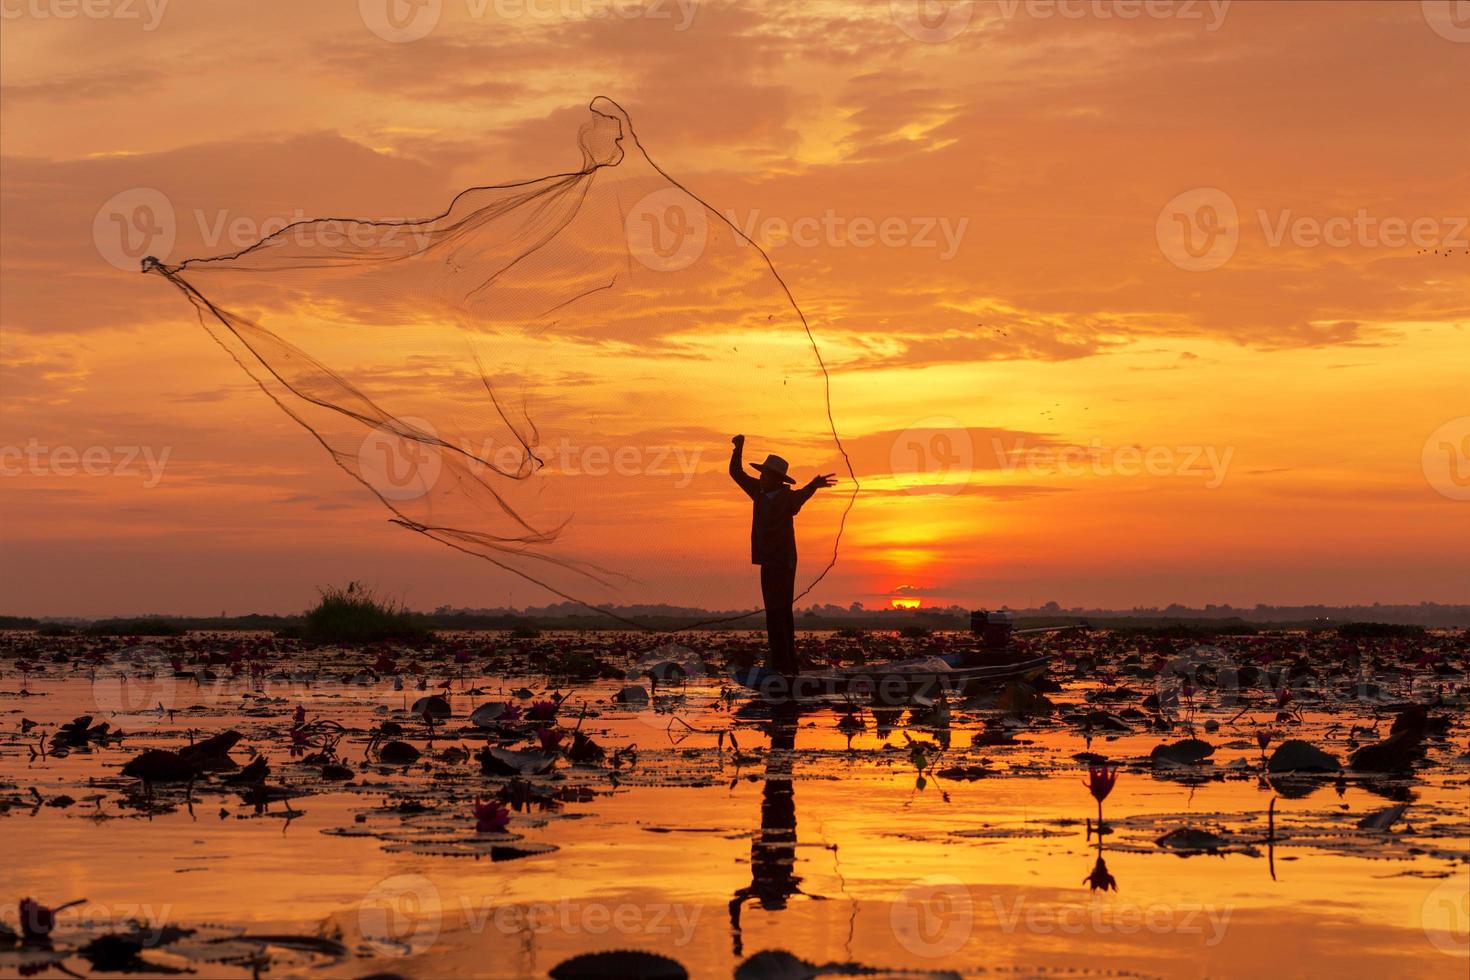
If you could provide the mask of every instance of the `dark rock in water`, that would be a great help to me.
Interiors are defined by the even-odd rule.
[[[1267,770],[1272,773],[1287,772],[1337,772],[1341,767],[1339,760],[1333,755],[1324,751],[1308,742],[1297,739],[1284,741],[1277,749],[1267,763]]]
[[[225,783],[235,785],[263,782],[269,775],[271,770],[264,756],[258,756],[237,773],[232,774],[224,778]]]
[[[378,752],[378,760],[384,764],[393,765],[410,765],[417,761],[421,755],[420,751],[410,744],[395,740],[384,744]]]
[[[322,778],[334,781],[347,781],[353,779],[355,775],[354,771],[350,768],[344,765],[336,764],[325,764],[322,769]]]
[[[93,939],[78,950],[78,955],[89,962],[93,971],[100,973],[128,973],[161,972],[167,974],[184,973],[186,970],[165,968],[160,971],[139,957],[144,945],[140,937],[116,933],[108,933]]]
[[[1406,728],[1397,732],[1384,741],[1364,746],[1355,751],[1349,759],[1349,768],[1366,772],[1396,772],[1409,770],[1424,753],[1422,736],[1415,730]]]
[[[1150,758],[1154,765],[1167,764],[1193,765],[1203,763],[1214,753],[1214,747],[1203,740],[1190,738],[1170,744],[1160,744],[1151,751]]]
[[[1421,705],[1413,704],[1398,713],[1392,724],[1390,731],[1391,736],[1407,732],[1422,737],[1426,735],[1434,728],[1443,728],[1443,725],[1436,725],[1436,722],[1445,722],[1449,719],[1433,719],[1429,716],[1427,707]]]
[[[439,695],[430,695],[416,700],[410,708],[410,713],[426,721],[437,721],[450,717],[451,709],[447,699]]]
[[[1388,738],[1380,742],[1362,747],[1353,753],[1349,761],[1350,769],[1366,772],[1407,772],[1424,754],[1423,740],[1429,735],[1443,730],[1449,719],[1431,717],[1426,706],[1411,705],[1399,713],[1393,721]]]
[[[649,694],[647,689],[640,685],[628,685],[621,689],[614,697],[615,701],[622,704],[634,704],[643,705],[649,702]]]
[[[239,768],[237,763],[229,757],[229,751],[244,737],[239,731],[229,730],[178,750],[178,755],[188,763],[200,771],[213,771]]]
[[[735,980],[812,980],[820,975],[819,969],[785,950],[766,950],[757,953],[748,958],[737,967],[734,976]]]
[[[687,676],[687,670],[680,664],[673,661],[662,661],[651,666],[645,672],[655,685],[662,684],[676,684],[685,680]]]
[[[486,747],[479,752],[477,756],[483,773],[493,775],[525,776],[546,774],[552,771],[558,758],[558,753],[532,749],[520,751]]]
[[[998,710],[1023,717],[1028,716],[1049,714],[1054,708],[1052,702],[1037,692],[1035,688],[1025,682],[1013,681],[1006,684],[996,704]]]
[[[1158,846],[1175,851],[1201,853],[1213,852],[1228,843],[1226,839],[1203,829],[1188,827],[1180,827],[1157,838],[1155,842]]]
[[[1098,710],[1090,710],[1081,716],[1080,723],[1082,727],[1098,731],[1124,733],[1131,731],[1130,725],[1121,717],[1111,713]]]
[[[668,957],[641,951],[618,950],[582,954],[562,962],[548,971],[552,980],[610,980],[615,977],[624,980],[687,980],[688,972],[680,963]]]
[[[199,770],[184,759],[180,754],[165,750],[151,749],[143,752],[128,762],[120,771],[123,776],[140,779],[146,784],[158,782],[186,782],[199,776]]]

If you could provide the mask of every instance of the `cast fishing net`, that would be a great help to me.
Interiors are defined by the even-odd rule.
[[[760,607],[757,578],[748,563],[749,502],[726,476],[731,434],[746,433],[748,462],[774,451],[791,460],[799,481],[819,471],[854,476],[832,421],[825,366],[802,312],[762,249],[651,162],[619,105],[599,97],[578,134],[584,165],[573,173],[464,190],[439,216],[413,221],[319,219],[298,222],[234,254],[169,263],[144,259],[144,270],[165,276],[194,304],[204,327],[278,406],[315,437],[337,465],[369,488],[402,527],[481,559],[556,596],[639,623],[655,603],[729,611]],[[832,568],[856,480],[809,503],[797,521],[803,595]],[[486,577],[486,598],[502,595],[493,574]]]

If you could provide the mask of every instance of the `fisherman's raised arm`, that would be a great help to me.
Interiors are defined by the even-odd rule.
[[[743,460],[744,435],[735,435],[732,439],[732,452],[729,467],[729,473],[731,477],[744,492],[753,499],[757,494],[759,485],[758,480],[744,471]]]

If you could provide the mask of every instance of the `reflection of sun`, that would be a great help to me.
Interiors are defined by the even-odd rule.
[[[891,599],[891,607],[897,609],[915,609],[920,608],[921,602],[920,598],[904,597],[895,597]]]

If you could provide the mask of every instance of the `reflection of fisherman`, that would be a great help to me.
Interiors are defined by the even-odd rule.
[[[744,435],[735,435],[732,440],[734,446],[729,466],[730,476],[753,501],[751,543],[752,563],[760,566],[763,602],[766,612],[770,650],[767,667],[788,677],[797,673],[793,604],[797,557],[793,518],[818,489],[834,486],[833,474],[817,476],[799,490],[792,490],[795,481],[787,475],[788,462],[779,456],[771,455],[762,463],[750,465],[761,474],[758,480],[744,472],[742,465]]]
[[[801,879],[795,874],[796,822],[794,795],[791,778],[792,766],[790,752],[794,747],[799,708],[796,702],[783,702],[774,707],[769,727],[771,741],[761,805],[761,828],[751,843],[752,884],[736,891],[729,906],[735,956],[742,953],[741,913],[743,904],[750,898],[756,898],[765,911],[783,910],[790,896],[802,893],[799,886]]]

